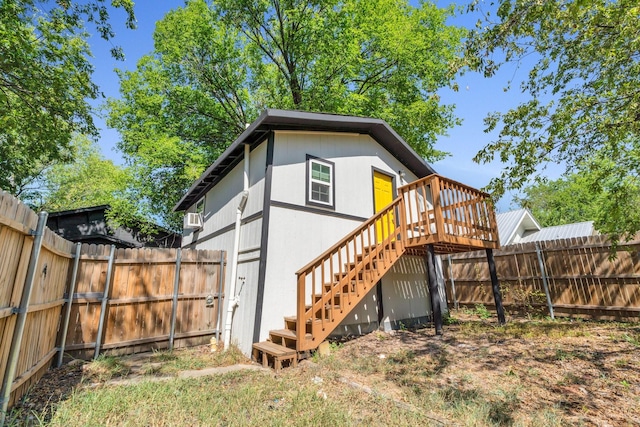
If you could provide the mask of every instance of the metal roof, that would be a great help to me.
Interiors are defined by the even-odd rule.
[[[368,134],[376,141],[393,155],[414,174],[420,178],[435,173],[434,169],[429,165],[384,121],[379,119],[332,114],[272,109],[266,109],[194,183],[172,210],[177,211],[185,210],[192,205],[221,180],[242,158],[244,154],[244,145],[249,143],[252,147],[263,142],[267,134],[274,130],[294,130],[342,132]]]
[[[498,214],[497,213],[496,218],[500,240],[503,246],[515,243],[522,243],[553,240],[589,236],[597,234],[593,226],[593,221],[582,222],[563,225],[546,227],[542,228],[528,209],[521,209]],[[514,243],[514,238],[518,229],[522,225],[524,229],[523,235]]]
[[[496,217],[499,238],[502,246],[511,244],[521,223],[526,231],[539,231],[541,227],[532,215],[527,209],[521,209],[519,210],[511,211],[497,214]]]
[[[585,221],[587,222],[582,222],[556,226],[546,227],[539,230],[539,231],[522,238],[518,243],[522,243],[540,241],[544,241],[562,239],[591,236],[598,233],[594,230],[593,221]]]

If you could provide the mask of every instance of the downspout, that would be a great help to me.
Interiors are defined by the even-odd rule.
[[[237,276],[239,249],[240,240],[241,222],[242,214],[245,208],[247,202],[249,191],[249,167],[250,145],[245,143],[244,150],[244,165],[243,188],[240,201],[236,211],[236,215],[235,228],[230,281],[229,289],[226,293],[230,298],[227,305],[227,312],[225,324],[224,341],[224,350],[228,349],[230,345],[233,313],[239,302],[235,294],[236,283],[238,279]]]

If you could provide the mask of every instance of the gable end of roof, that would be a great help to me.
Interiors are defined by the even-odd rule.
[[[223,178],[244,156],[244,145],[249,144],[252,148],[266,140],[266,136],[272,131],[285,130],[325,131],[367,134],[386,149],[418,177],[422,177],[435,173],[434,169],[428,164],[383,120],[371,118],[322,113],[317,113],[272,109],[267,109],[257,118],[193,184],[173,209],[173,211],[184,211],[194,204]]]

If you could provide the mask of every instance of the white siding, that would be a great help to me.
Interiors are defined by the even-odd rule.
[[[288,209],[272,207],[270,213],[270,220],[267,269],[266,273],[263,312],[260,335],[261,340],[265,340],[270,329],[282,329],[284,325],[283,316],[296,315],[297,285],[295,272],[311,261],[359,225],[360,221],[353,221]]]
[[[384,316],[383,321],[385,328],[392,327],[397,327],[399,322],[406,323],[412,319],[419,319],[424,320],[426,316],[431,316],[431,309],[429,297],[426,264],[425,258],[404,255],[382,279],[383,307]]]
[[[242,160],[211,190],[207,193],[205,198],[204,227],[196,235],[190,230],[185,230],[183,246],[189,245],[195,236],[203,241],[195,243],[195,249],[227,250],[227,262],[225,282],[225,299],[222,328],[225,328],[227,305],[230,297],[227,293],[232,280],[236,280],[236,294],[240,303],[235,310],[232,325],[232,342],[237,344],[245,354],[250,354],[256,306],[262,224],[262,217],[242,225],[239,246],[240,251],[237,278],[230,277],[233,258],[234,228],[212,238],[206,238],[224,227],[234,226],[236,212],[243,186],[244,164]],[[250,152],[249,195],[242,219],[262,211],[264,200],[264,184],[267,145],[266,141]],[[188,209],[194,211],[194,205]]]
[[[332,133],[283,131],[276,133],[274,155],[274,168],[271,200],[303,206],[306,205],[306,156],[310,155],[335,163],[335,212],[368,218],[374,213],[372,172],[372,166],[395,177],[396,186],[402,185],[397,172],[401,170],[406,172],[405,180],[410,181],[417,179],[400,162],[368,135]]]
[[[241,160],[215,187],[206,194],[205,199],[204,225],[203,229],[197,232],[197,240],[202,239],[226,226],[234,224],[236,212],[243,188],[243,182],[244,164]],[[249,197],[242,217],[245,218],[262,210],[264,199],[264,181],[267,143],[262,143],[251,152],[250,157],[249,186]],[[183,247],[193,242],[194,236],[193,230],[184,230]],[[211,246],[210,240],[197,245],[196,249],[225,249],[218,246]],[[195,205],[189,208],[187,212],[195,212]]]
[[[425,258],[404,255],[382,278],[382,298],[383,314],[382,325],[386,330],[399,328],[401,323],[408,327],[416,323],[424,323],[431,314],[431,307],[428,289],[428,283]],[[379,328],[378,317],[376,288],[374,287],[352,311],[331,335],[350,334],[364,334]]]
[[[416,179],[398,160],[367,135],[288,131],[276,133],[274,153],[271,200],[290,204],[306,209],[306,166],[307,154],[335,163],[335,211],[327,212],[360,217],[366,219],[374,214],[373,193],[373,167],[396,177],[396,186],[402,185],[398,172],[405,171],[405,179],[410,182]],[[270,213],[268,255],[260,339],[266,339],[269,330],[284,328],[283,316],[296,315],[297,286],[295,272],[311,261],[361,224],[359,220],[334,217],[321,212],[317,213],[273,206]],[[356,331],[365,332],[377,327],[376,293],[372,290],[346,320],[344,325],[356,325]],[[418,310],[403,310],[410,314]],[[427,279],[422,273],[422,281]]]

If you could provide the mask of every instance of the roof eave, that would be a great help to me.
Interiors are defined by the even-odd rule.
[[[436,173],[434,169],[427,163],[383,120],[377,119],[321,113],[315,113],[296,111],[267,109],[259,116],[191,186],[185,194],[173,208],[173,212],[185,210],[199,199],[221,179],[220,175],[212,177],[214,172],[226,162],[229,162],[221,172],[235,162],[244,152],[239,148],[246,143],[258,142],[263,135],[274,130],[297,129],[306,129],[320,131],[332,130],[342,132],[355,132],[368,134],[375,140],[389,151],[404,165],[418,176]],[[391,150],[388,145],[399,145],[399,150]]]

